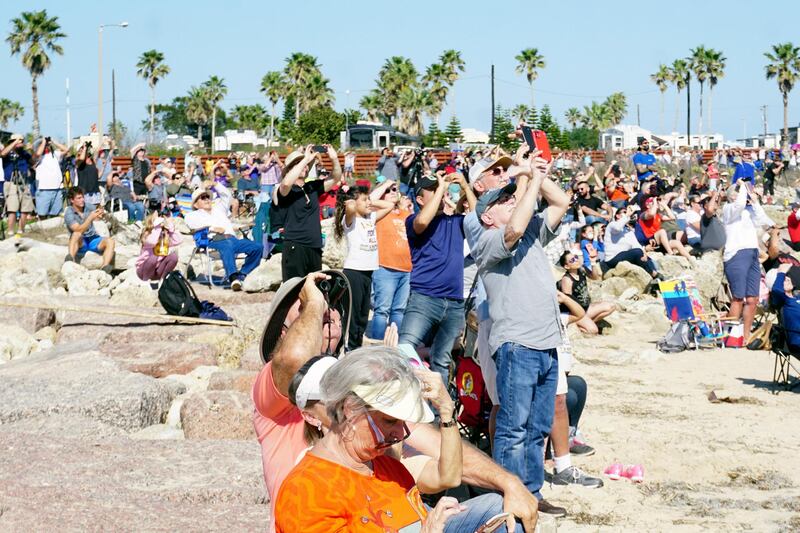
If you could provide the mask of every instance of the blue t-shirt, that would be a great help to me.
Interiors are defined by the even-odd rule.
[[[32,158],[31,154],[24,150],[21,152],[17,152],[18,156],[16,160],[16,168],[22,175],[26,181],[29,181],[29,171],[32,165]],[[4,181],[11,181],[15,165],[9,154],[3,158],[3,165]]]
[[[464,291],[463,274],[463,256],[464,242],[463,215],[446,215],[442,214],[435,216],[424,232],[418,236],[413,228],[413,222],[417,215],[416,213],[409,216],[405,221],[412,262],[410,285],[411,290],[433,298],[448,298],[462,300]]]
[[[632,158],[634,165],[641,165],[650,166],[656,164],[656,159],[654,155],[648,152],[648,153],[637,152]],[[637,167],[637,177],[639,181],[644,180],[653,175],[653,172],[649,170],[645,170],[644,172],[640,172]]]
[[[734,184],[740,179],[754,183],[755,177],[755,166],[751,163],[742,161],[736,165],[732,180],[732,184]]]

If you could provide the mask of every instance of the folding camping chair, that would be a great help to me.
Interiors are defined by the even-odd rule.
[[[659,288],[664,304],[667,317],[674,323],[684,321],[690,325],[693,334],[694,348],[723,347],[728,334],[728,329],[731,324],[739,324],[738,320],[725,319],[723,313],[705,313],[699,291],[693,279],[689,276],[678,279],[663,281],[659,283]]]

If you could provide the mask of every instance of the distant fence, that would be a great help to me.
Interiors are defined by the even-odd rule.
[[[354,174],[361,175],[369,175],[373,174],[380,156],[380,152],[356,152],[356,159],[355,163]],[[604,151],[597,150],[589,152],[593,163],[602,163],[607,161],[609,154]],[[118,156],[113,158],[113,165],[122,167],[123,170],[129,168],[131,163],[131,158]],[[198,156],[203,164],[209,159],[216,161],[222,159],[227,159],[227,155],[219,154],[206,156]],[[449,157],[449,152],[440,151],[435,153],[440,163],[447,161]],[[716,150],[703,150],[703,161],[707,162],[713,158]],[[175,157],[178,172],[184,172],[184,157]],[[160,158],[156,156],[149,156],[150,161],[154,165],[158,164]],[[330,170],[331,164],[327,157],[323,157],[323,165]],[[344,154],[339,154],[340,165],[344,165]],[[281,161],[285,160],[285,155],[280,155]],[[653,153],[658,154],[662,152],[657,151]],[[611,157],[615,157],[612,152]]]

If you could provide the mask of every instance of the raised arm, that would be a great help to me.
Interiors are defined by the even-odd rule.
[[[394,203],[384,200],[371,200],[371,204],[373,209],[376,213],[376,222],[379,221],[390,213],[394,208]]]
[[[436,215],[445,193],[447,185],[442,173],[437,173],[438,185],[433,197],[423,206],[413,221],[413,229],[417,235],[423,233]]]
[[[277,189],[280,196],[287,196],[291,190],[292,187],[299,178],[303,177],[303,172],[306,166],[314,160],[315,156],[313,150],[313,145],[307,145],[305,149],[303,160],[299,163],[295,164],[286,174],[282,179]]]
[[[391,186],[395,184],[394,180],[386,179],[385,181],[373,189],[369,196],[371,201],[375,202],[375,201],[380,199],[383,195]]]
[[[335,149],[331,145],[327,145],[327,154],[332,163],[332,171],[330,177],[324,183],[324,188],[325,192],[329,192],[335,184],[341,181],[342,175],[342,169]]]
[[[453,173],[448,176],[450,183],[455,183],[459,185],[465,195],[470,210],[474,210],[477,203],[477,199],[474,193],[468,183],[463,174],[459,173]]]
[[[533,217],[542,183],[545,179],[546,167],[541,167],[547,163],[542,159],[538,158],[539,152],[533,152],[531,155],[531,164],[534,168],[533,177],[525,192],[517,201],[516,205],[509,221],[504,230],[504,237],[505,245],[509,250],[514,247],[524,234]]]

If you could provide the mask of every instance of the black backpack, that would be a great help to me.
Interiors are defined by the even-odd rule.
[[[191,286],[184,276],[178,271],[171,271],[164,279],[158,291],[158,298],[161,304],[169,315],[189,317],[199,317],[202,310],[202,305]]]

